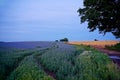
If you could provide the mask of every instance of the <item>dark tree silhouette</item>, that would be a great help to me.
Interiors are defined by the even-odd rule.
[[[99,41],[96,39],[94,39],[94,41]]]
[[[60,42],[68,42],[68,38],[63,38],[65,39],[60,39]]]
[[[107,32],[111,32],[116,38],[120,38],[120,0],[84,0],[84,8],[80,8],[78,11],[80,16],[81,16],[81,23],[84,23],[86,20],[88,23],[88,28],[91,30],[89,31],[93,31],[97,29],[98,29],[100,33],[105,34]]]

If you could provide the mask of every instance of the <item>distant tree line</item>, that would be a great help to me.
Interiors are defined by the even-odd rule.
[[[68,42],[69,41],[68,38],[62,38],[64,39],[56,40],[54,41],[56,42]]]

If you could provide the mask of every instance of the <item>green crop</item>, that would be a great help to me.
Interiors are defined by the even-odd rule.
[[[49,76],[47,76],[45,72],[44,72],[40,66],[38,66],[38,65],[33,57],[34,56],[29,56],[25,58],[19,65],[11,74],[9,78],[6,80],[53,80],[53,78]]]
[[[105,54],[100,52],[93,48],[89,46],[79,45],[70,45],[57,42],[59,43],[56,43],[52,46],[48,48],[42,48],[28,49],[24,50],[22,49],[4,48],[0,47],[0,80],[120,80],[120,70],[119,70],[117,65],[113,63],[109,56]]]

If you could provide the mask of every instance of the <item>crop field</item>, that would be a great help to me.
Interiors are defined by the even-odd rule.
[[[59,42],[36,42],[38,43],[32,42],[32,45],[31,45],[27,43],[20,43],[15,42],[17,43],[0,43],[1,44],[0,47],[0,80],[120,80],[120,70],[117,65],[113,63],[111,59],[105,54],[104,54],[89,46],[81,45],[72,45]]]
[[[93,46],[98,46],[104,48],[105,46],[109,46],[114,45],[120,42],[120,41],[115,40],[117,41],[113,40],[109,41],[111,40],[107,41],[84,41],[76,42],[78,41],[74,42],[69,42],[69,44],[78,44],[76,45],[80,44]]]

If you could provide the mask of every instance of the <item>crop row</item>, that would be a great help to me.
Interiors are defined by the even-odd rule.
[[[5,80],[16,67],[18,66],[19,62],[21,62],[25,57],[33,54],[37,56],[37,54],[39,54],[43,53],[44,50],[39,50],[33,49],[29,50],[31,49],[27,50],[20,49],[10,48],[0,47],[0,78],[1,80]]]
[[[88,46],[76,46],[76,51],[75,48],[73,46],[71,49],[68,49],[71,47],[69,47],[65,49],[64,46],[62,49],[61,45],[58,45],[58,47],[56,48],[51,49],[42,55],[41,56],[39,59],[41,63],[44,67],[50,71],[55,73],[56,75],[56,79],[59,80],[118,80],[120,79],[119,74],[120,76],[120,71],[118,70],[116,65],[112,63],[112,62],[108,56]],[[63,43],[62,45],[63,47]],[[66,45],[65,43],[64,45]]]
[[[54,79],[46,74],[40,66],[38,66],[38,63],[37,65],[35,58],[34,60],[33,55],[27,57],[23,60],[22,60],[18,67],[14,70],[8,78],[7,80],[54,80]]]
[[[111,60],[108,56],[100,52],[89,46],[79,45],[70,45],[62,43],[55,43],[52,47],[41,49],[40,48],[28,50],[12,49],[5,48],[7,49],[0,48],[0,79],[3,80],[7,79],[8,80],[54,80],[52,76],[49,76],[47,72],[44,70],[46,70],[51,73],[55,74],[55,79],[58,80],[120,80],[120,70],[118,70],[118,68]]]

